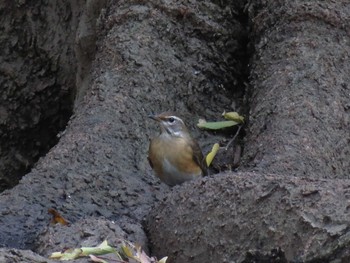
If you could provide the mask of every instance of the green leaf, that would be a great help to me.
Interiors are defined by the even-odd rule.
[[[219,144],[217,143],[215,143],[212,148],[211,152],[208,153],[206,157],[206,162],[208,167],[209,167],[212,161],[217,153],[219,149]]]
[[[216,130],[225,128],[234,126],[239,124],[238,122],[231,120],[230,121],[226,121],[212,122],[199,121],[197,125],[200,128],[208,129],[212,130]]]
[[[82,252],[82,256],[87,256],[91,254],[98,255],[102,255],[110,253],[112,253],[116,252],[116,249],[108,245],[108,244],[107,240],[104,240],[99,246],[95,247],[81,247]]]
[[[125,244],[124,243],[121,247],[122,253],[128,258],[134,258],[133,252],[132,251],[129,246],[128,246]]]
[[[66,260],[72,260],[81,257],[82,250],[78,248],[74,249],[68,249],[63,252],[55,252],[51,254],[50,258],[53,259],[58,259],[63,261]]]
[[[225,119],[235,121],[239,123],[244,123],[244,117],[240,115],[236,112],[226,112],[224,111],[222,115]]]
[[[102,255],[116,252],[116,249],[108,245],[107,241],[105,239],[99,246],[95,247],[84,247],[72,249],[68,249],[63,252],[55,252],[51,254],[50,258],[54,259],[65,260],[70,260],[75,259],[81,257],[88,256],[91,254],[98,255]]]

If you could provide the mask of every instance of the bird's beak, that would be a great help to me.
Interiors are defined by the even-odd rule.
[[[149,115],[148,116],[148,117],[156,121],[160,121],[160,117],[159,119],[158,115],[155,115],[151,114]]]

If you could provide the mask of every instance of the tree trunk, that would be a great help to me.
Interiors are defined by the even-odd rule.
[[[348,34],[344,25],[349,24],[350,7],[345,0],[332,3],[273,1],[255,1],[246,7],[250,19],[252,55],[248,97],[250,112],[243,161],[242,172],[216,175],[171,188],[159,183],[147,163],[148,139],[155,135],[156,125],[148,123],[147,114],[169,110],[178,111],[192,131],[199,116],[214,120],[223,110],[240,110],[245,106],[237,106],[242,99],[245,71],[246,45],[245,17],[240,13],[244,1],[224,2],[114,1],[80,1],[68,5],[71,11],[64,21],[36,19],[32,24],[49,23],[40,33],[44,35],[58,24],[66,23],[67,47],[75,51],[76,63],[70,69],[76,76],[77,92],[73,114],[58,143],[13,189],[3,192],[0,197],[0,244],[7,247],[33,249],[44,256],[69,246],[98,245],[97,241],[106,238],[113,240],[124,238],[150,248],[158,256],[169,256],[169,262],[327,262],[333,260],[349,261],[348,214],[347,196],[350,182],[345,179],[349,173],[349,89],[347,85]],[[69,227],[50,226],[49,208],[55,208],[71,222]],[[205,149],[222,135],[201,134],[193,132]],[[54,12],[66,13],[59,2],[51,2]],[[149,245],[141,223],[146,216]],[[14,249],[0,251],[12,259]],[[34,258],[24,252],[22,258]],[[28,13],[33,12],[28,4]]]
[[[169,256],[170,262],[329,262],[333,261],[346,262],[350,260],[348,227],[349,229],[348,196],[350,167],[349,76],[349,32],[346,26],[350,21],[350,4],[346,1],[327,2],[283,1],[252,1],[247,9],[251,23],[251,37],[254,50],[251,64],[249,101],[250,113],[241,171],[255,171],[237,174],[231,173],[224,176],[217,175],[202,182],[195,182],[175,191],[150,214],[148,221],[148,231],[154,250],[158,256]]]
[[[65,127],[72,110],[72,103],[74,92],[76,72],[76,60],[73,47],[76,30],[78,10],[73,6],[79,1],[62,1],[58,4],[54,1],[38,1],[32,2],[7,0],[0,3],[1,17],[1,35],[0,44],[1,50],[0,65],[0,81],[1,85],[0,98],[0,192],[17,184],[22,175],[30,170],[35,162],[51,148],[57,141],[57,133]]]
[[[348,84],[350,80],[349,69],[349,32],[345,26],[349,21],[350,7],[347,1],[340,1],[329,3],[305,3],[301,1],[269,1],[261,7],[256,3],[251,6],[249,12],[252,23],[252,31],[256,51],[254,55],[251,71],[251,85],[249,129],[244,157],[247,167],[254,171],[307,177],[326,178],[349,178],[350,173],[350,123],[349,112],[350,94]]]
[[[347,263],[350,259],[349,249],[350,239],[348,233],[350,213],[348,207],[348,201],[350,181],[341,179],[323,180],[275,175],[266,175],[246,172],[234,174],[230,173],[187,184],[171,193],[168,198],[153,210],[149,217],[148,224],[148,235],[153,246],[153,250],[158,257],[169,256],[169,262],[306,262],[332,262],[335,258]]]
[[[242,94],[242,89],[237,87],[243,66],[234,57],[244,56],[243,37],[245,32],[241,23],[228,21],[235,15],[230,8],[226,8],[214,3],[198,2],[186,4],[155,1],[108,1],[104,8],[97,9],[99,1],[88,1],[85,6],[81,3],[69,7],[76,10],[84,10],[76,21],[71,17],[67,18],[76,33],[76,39],[69,44],[75,48],[78,87],[74,114],[71,118],[57,145],[11,190],[3,192],[0,197],[0,244],[7,247],[33,249],[45,255],[66,248],[67,243],[79,246],[86,241],[86,237],[73,234],[82,232],[95,236],[91,240],[126,238],[147,247],[146,237],[140,224],[154,203],[171,190],[155,178],[147,161],[147,153],[149,138],[155,135],[157,127],[146,119],[149,113],[169,110],[178,111],[192,130],[199,116],[206,117],[218,116],[224,108],[231,109],[233,99],[228,99],[233,93]],[[94,232],[84,222],[100,216],[116,223],[128,236],[121,236],[112,229],[109,237],[103,236],[107,227],[96,222]],[[49,226],[51,217],[47,211],[53,207],[70,221],[69,231],[55,231],[53,226]],[[55,12],[60,12],[58,1],[56,7]],[[96,54],[92,51],[96,40]]]

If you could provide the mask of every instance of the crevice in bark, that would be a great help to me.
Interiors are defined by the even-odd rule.
[[[2,13],[9,12],[13,15],[3,15],[1,20],[3,37],[0,41],[0,46],[4,51],[1,58],[0,77],[0,82],[3,87],[0,92],[0,143],[1,147],[0,156],[0,192],[16,185],[22,177],[30,171],[40,157],[44,156],[59,141],[59,133],[64,130],[69,119],[73,112],[73,104],[77,106],[83,97],[90,82],[90,65],[95,53],[96,29],[97,18],[106,1],[99,1],[91,0],[86,2],[85,6],[79,0],[60,3],[40,1],[36,3],[22,1],[17,3],[12,1],[0,7]]]
[[[105,7],[107,0],[88,0],[86,4],[78,25],[77,33],[75,37],[75,53],[77,60],[77,65],[76,86],[80,88],[76,90],[74,107],[77,108],[82,101],[88,88],[91,83],[91,76],[90,72],[91,68],[91,64],[95,55],[96,51],[97,30],[99,22],[99,18],[101,10]]]
[[[251,23],[252,45],[255,49],[251,65],[249,98],[250,112],[244,157],[244,172],[219,175],[186,185],[182,188],[174,189],[164,201],[152,211],[147,220],[148,231],[153,250],[158,257],[168,255],[171,262],[331,262],[348,262],[349,256],[348,212],[347,204],[349,184],[349,119],[348,104],[349,98],[348,79],[349,35],[343,26],[349,23],[350,6],[348,1],[326,2],[285,1],[251,1],[247,9]]]
[[[0,96],[0,192],[17,184],[23,175],[29,172],[38,159],[47,153],[50,148],[58,142],[57,134],[64,129],[72,111],[74,83],[74,65],[70,62],[74,60],[67,44],[61,45],[60,43],[65,41],[59,37],[65,26],[63,22],[71,16],[72,12],[69,8],[69,3],[63,3],[60,7],[64,15],[58,16],[58,7],[53,3],[48,3],[44,1],[35,2],[17,1],[5,1],[0,6],[1,14],[1,33],[0,45],[2,52],[0,59],[0,81],[1,85]],[[56,21],[57,28],[50,27],[52,21]]]

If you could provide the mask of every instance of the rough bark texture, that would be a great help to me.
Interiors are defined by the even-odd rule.
[[[178,110],[192,131],[199,116],[214,120],[224,109],[240,111],[243,91],[246,33],[241,12],[243,2],[207,1],[95,1],[68,3],[50,1],[53,12],[69,14],[64,21],[55,20],[62,16],[46,15],[53,20],[42,20],[49,25],[36,34],[52,36],[54,24],[65,25],[61,31],[67,41],[51,50],[72,50],[77,62],[66,69],[67,76],[76,76],[77,91],[74,113],[58,143],[17,186],[0,194],[0,245],[11,249],[0,251],[0,257],[17,262],[47,262],[26,251],[12,248],[30,248],[46,255],[65,246],[96,245],[107,235],[117,243],[118,238],[126,238],[147,246],[147,238],[140,223],[145,217],[151,254],[170,257],[169,262],[349,262],[348,206],[349,176],[349,73],[349,33],[346,26],[349,22],[350,8],[346,1],[309,2],[301,1],[254,1],[245,8],[250,19],[253,56],[251,62],[249,104],[250,110],[242,171],[257,171],[234,174],[216,175],[169,189],[153,176],[146,159],[149,138],[155,133],[156,126],[148,123],[147,114],[167,110]],[[48,226],[51,218],[46,209],[55,208],[72,223],[70,228]],[[206,150],[219,137],[193,132]],[[30,14],[36,5],[17,0],[16,5],[28,8]],[[44,22],[33,20],[34,28]],[[16,57],[12,50],[4,54]]]
[[[131,221],[126,217],[119,219],[117,223],[108,219],[98,218],[89,218],[80,220],[67,226],[63,226],[59,224],[46,228],[44,232],[39,237],[37,241],[38,246],[36,252],[44,256],[49,257],[54,252],[58,252],[63,251],[68,248],[72,248],[89,247],[99,245],[106,239],[110,245],[119,250],[124,240],[135,243],[141,246],[147,251],[147,239],[144,232],[140,226]],[[78,263],[87,261],[88,260],[83,258],[73,261]]]
[[[252,35],[255,41],[255,52],[251,70],[250,122],[244,156],[247,166],[256,171],[278,173],[282,175],[291,175],[307,177],[328,178],[350,178],[350,86],[350,66],[348,62],[350,54],[349,35],[349,30],[346,25],[350,23],[350,5],[348,1],[313,2],[297,1],[268,1],[263,4],[253,1],[249,13],[252,23]]]
[[[148,113],[169,110],[179,111],[191,130],[199,117],[216,117],[225,109],[237,108],[231,94],[242,94],[242,89],[237,87],[243,66],[235,57],[244,56],[244,48],[241,44],[245,41],[243,26],[236,20],[234,8],[208,2],[169,3],[158,1],[108,1],[97,20],[93,11],[94,1],[88,1],[85,5],[76,6],[77,10],[84,10],[80,17],[79,23],[75,23],[78,44],[76,48],[77,63],[79,88],[74,113],[58,143],[13,189],[3,192],[0,197],[0,245],[13,248],[31,248],[45,254],[66,244],[79,246],[86,240],[73,234],[76,230],[62,231],[61,235],[51,234],[45,239],[44,231],[52,234],[52,227],[47,230],[50,221],[49,208],[54,207],[77,228],[89,233],[89,225],[84,223],[83,218],[100,217],[114,221],[133,241],[132,235],[136,232],[134,241],[147,246],[140,223],[147,214],[154,202],[162,198],[170,189],[155,178],[147,162],[148,141],[158,127],[154,124],[149,125]],[[93,62],[89,61],[93,54],[92,47],[97,39],[97,50]],[[48,249],[46,241],[55,239],[53,246]],[[101,226],[101,232],[95,235],[101,238],[106,231]],[[98,34],[94,35],[94,29],[98,29]]]
[[[157,256],[169,256],[169,262],[330,262],[335,259],[340,259],[347,263],[350,259],[349,210],[349,197],[350,181],[338,180],[333,180],[331,184],[328,180],[304,179],[296,177],[284,177],[276,175],[266,175],[251,173],[242,173],[234,174],[230,173],[225,175],[220,175],[200,181],[188,183],[182,187],[177,187],[162,204],[152,211],[148,225],[150,231],[148,233]]]
[[[157,255],[169,255],[172,262],[349,262],[348,180],[340,180],[334,178],[348,178],[350,173],[350,142],[349,103],[350,99],[349,80],[349,32],[346,26],[350,19],[350,4],[346,1],[329,2],[272,1],[253,1],[247,9],[250,17],[252,42],[255,51],[251,65],[250,115],[244,155],[245,165],[240,169],[257,171],[257,174],[245,173],[237,175],[231,174],[193,183],[176,190],[159,206],[154,209],[148,220],[149,235]],[[262,176],[266,172],[274,173],[272,177]]]
[[[71,113],[73,100],[76,74],[76,61],[73,46],[80,10],[74,7],[77,1],[62,1],[58,4],[54,1],[6,1],[0,2],[0,20],[1,28],[0,47],[1,51],[0,62],[0,152],[0,191],[15,185],[23,174],[29,171],[33,164],[57,142],[57,133],[64,128]]]
[[[37,254],[32,251],[28,250],[10,249],[6,249],[0,248],[0,262],[23,263],[31,262],[40,263],[51,263],[56,262],[58,261],[49,260]]]

